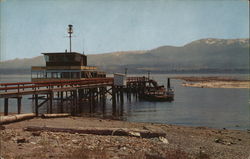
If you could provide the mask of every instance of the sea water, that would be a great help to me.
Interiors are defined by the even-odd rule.
[[[184,81],[175,79],[171,79],[171,86],[174,87],[175,91],[174,101],[170,102],[152,102],[136,99],[133,95],[131,101],[127,100],[125,93],[124,96],[124,102],[123,106],[117,104],[119,111],[120,118],[127,121],[159,123],[192,126],[203,126],[217,128],[239,129],[243,130],[250,129],[250,117],[249,94],[249,89],[217,88],[202,88],[184,87],[180,84]],[[30,75],[0,75],[0,83],[9,82],[17,82],[30,81]],[[102,106],[94,108],[94,114],[103,117],[112,115],[112,107],[110,97],[108,95],[105,105],[104,110]],[[159,84],[167,86],[167,77],[184,76],[194,76],[193,74],[186,75],[178,74],[180,75],[172,74],[151,74],[151,78],[155,79]],[[31,96],[24,96],[22,102],[22,113],[27,113],[34,112],[34,101],[27,99]],[[15,113],[17,112],[16,99],[10,99],[9,107],[9,111]],[[198,75],[196,74],[195,76],[229,76],[241,78],[247,78],[247,75],[231,75],[206,74]],[[0,98],[0,111],[3,112],[4,101]],[[85,113],[89,112],[89,106],[85,104],[83,107]],[[130,75],[133,76],[144,76],[142,75]],[[42,110],[47,108],[41,108]]]

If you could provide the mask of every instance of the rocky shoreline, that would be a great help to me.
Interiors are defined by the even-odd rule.
[[[28,120],[13,123],[1,126],[1,142],[0,153],[2,158],[76,158],[102,158],[106,159],[111,158],[153,158],[157,159],[161,158],[198,159],[223,159],[248,158],[250,154],[250,131],[244,131],[221,129],[215,129],[204,127],[189,127],[163,124],[143,123],[126,122],[122,121],[96,118],[80,117],[68,117],[66,118],[55,118],[49,119],[35,118]],[[56,128],[66,128],[82,130],[87,128],[92,129],[133,130],[164,133],[165,137],[155,137],[145,138],[136,134],[128,136],[119,136],[114,134],[100,135],[78,133],[39,131],[34,132],[24,130],[30,126]]]

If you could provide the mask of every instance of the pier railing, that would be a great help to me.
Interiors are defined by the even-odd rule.
[[[133,82],[144,81],[148,81],[149,79],[145,77],[127,77],[127,82]]]
[[[53,81],[33,82],[27,82],[7,83],[0,83],[0,98],[5,96],[17,94],[15,95],[24,94],[35,92],[48,91],[56,89],[56,90],[61,89],[71,89],[84,86],[97,85],[104,85],[102,84],[108,85],[112,85],[113,83],[113,78],[90,78],[92,79],[76,80],[61,80]]]

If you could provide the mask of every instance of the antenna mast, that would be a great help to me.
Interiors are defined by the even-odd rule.
[[[72,38],[71,34],[73,34],[73,25],[69,24],[68,27],[68,31],[70,42],[70,54],[71,52],[71,36]]]

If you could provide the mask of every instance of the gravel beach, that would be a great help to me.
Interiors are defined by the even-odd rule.
[[[173,159],[175,158],[184,159],[188,158],[193,159],[236,159],[234,158],[244,159],[249,158],[250,152],[250,130],[237,130],[215,129],[204,127],[191,127],[171,125],[147,123],[137,123],[114,120],[97,118],[83,117],[68,117],[66,118],[55,118],[49,119],[35,118],[28,120],[2,125],[0,130],[1,138],[1,144],[0,151],[1,157],[7,159],[11,158],[15,159],[30,158],[96,158],[134,158],[138,159],[145,158],[151,158],[155,159],[168,158]],[[34,132],[24,130],[29,126],[46,127],[55,128],[88,129],[107,129],[118,130],[122,129],[166,133],[165,137],[144,138],[139,136],[94,135],[90,134],[74,133],[60,132],[38,131]]]

